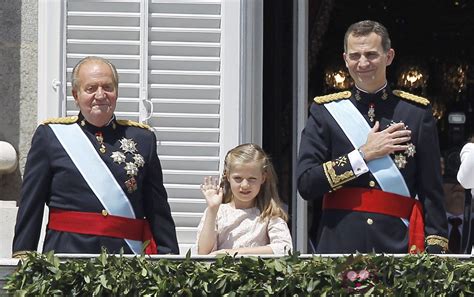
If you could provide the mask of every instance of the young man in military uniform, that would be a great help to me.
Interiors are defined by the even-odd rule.
[[[317,253],[353,253],[357,252],[400,253],[423,251],[441,253],[447,250],[447,223],[444,209],[439,146],[436,126],[428,100],[402,91],[391,90],[387,83],[386,68],[392,63],[395,53],[391,46],[389,36],[385,27],[375,21],[363,21],[351,25],[345,34],[343,59],[356,86],[351,90],[315,98],[306,126],[302,133],[297,172],[298,189],[304,199],[321,202],[322,208],[317,230],[310,237]]]
[[[45,203],[49,208],[49,218],[43,250],[59,253],[76,253],[97,254],[105,247],[109,253],[141,254],[143,250],[148,254],[179,253],[175,228],[163,183],[162,169],[157,154],[155,133],[144,124],[116,119],[114,114],[118,93],[118,75],[114,66],[107,60],[97,57],[86,57],[75,66],[72,75],[72,94],[80,111],[78,116],[47,120],[38,127],[33,137],[26,164],[13,245],[13,256],[20,256],[26,252],[37,249]]]

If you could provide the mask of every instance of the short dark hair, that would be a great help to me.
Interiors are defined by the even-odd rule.
[[[391,42],[388,31],[385,26],[378,22],[370,20],[363,20],[365,21],[360,21],[349,26],[345,34],[344,39],[344,51],[347,52],[347,45],[348,39],[350,35],[357,36],[366,36],[373,32],[382,37],[382,47],[385,53],[389,51],[391,47]]]

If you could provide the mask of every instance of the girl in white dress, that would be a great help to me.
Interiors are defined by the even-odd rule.
[[[210,254],[227,253],[232,255],[237,254],[285,254],[292,250],[292,242],[290,232],[287,223],[288,216],[282,208],[277,188],[277,178],[272,164],[266,153],[257,144],[242,144],[229,151],[224,159],[224,168],[220,185],[216,177],[206,177],[201,187],[201,191],[206,199],[207,207],[198,227],[197,238],[197,254]]]

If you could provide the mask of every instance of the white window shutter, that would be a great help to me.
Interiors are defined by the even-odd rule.
[[[158,143],[158,153],[163,167],[164,181],[176,226],[181,253],[186,253],[196,240],[196,228],[207,204],[198,188],[205,176],[219,176],[219,163],[223,160],[222,152],[221,65],[221,26],[222,22],[221,1],[178,0],[174,1],[152,0],[125,1],[121,0],[68,0],[66,7],[66,25],[65,60],[67,71],[67,81],[65,115],[75,115],[78,111],[71,94],[70,74],[74,65],[85,56],[94,55],[105,57],[116,65],[120,77],[119,92],[116,114],[118,118],[147,122],[156,132]]]
[[[118,118],[138,121],[144,116],[140,116],[140,85],[141,33],[141,4],[139,0],[131,1],[96,1],[68,0],[67,5],[66,42],[66,64],[68,81],[66,92],[66,116],[77,114],[78,110],[74,103],[71,91],[70,75],[75,64],[81,59],[89,55],[101,56],[110,60],[117,68],[119,75],[119,98],[116,109],[116,114]]]
[[[148,98],[153,104],[153,113],[148,123],[157,130],[158,152],[162,162],[165,184],[176,225],[181,252],[185,253],[196,241],[196,228],[206,206],[199,187],[205,176],[217,176],[219,172],[220,150],[220,88],[221,16],[221,1],[182,1],[151,1],[149,8],[148,54],[149,58],[148,72],[149,94]]]

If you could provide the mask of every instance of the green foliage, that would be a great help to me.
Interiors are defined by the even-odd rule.
[[[172,260],[168,259],[150,260],[145,256],[127,257],[120,255],[108,255],[104,250],[98,258],[61,261],[51,253],[44,254],[30,253],[19,263],[17,271],[8,276],[7,285],[3,288],[15,296],[230,296],[337,296],[346,295],[369,296],[377,295],[392,296],[472,296],[474,292],[474,262],[426,254],[410,255],[399,257],[380,255],[361,255],[357,254],[345,257],[324,257],[300,258],[298,254],[277,258],[265,259],[250,256],[246,257],[217,256],[215,261],[200,261],[191,259],[189,252],[184,260]]]

